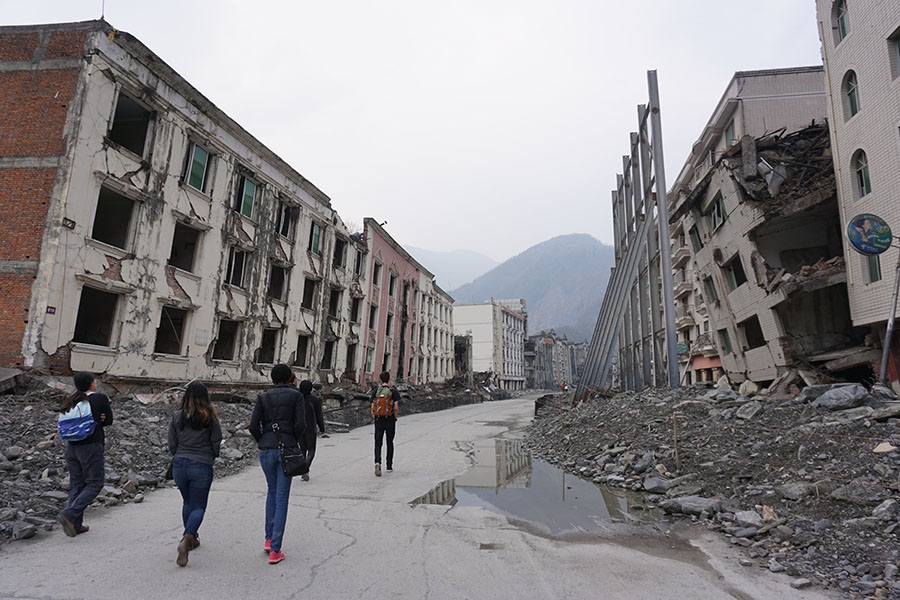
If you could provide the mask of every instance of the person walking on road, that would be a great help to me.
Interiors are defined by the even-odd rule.
[[[317,434],[327,438],[321,400],[313,392],[313,383],[309,380],[302,380],[298,387],[305,399],[306,417],[307,426],[300,444],[306,456],[307,466],[311,467],[316,452]],[[310,481],[309,472],[301,475],[302,481]]]
[[[97,385],[93,374],[79,371],[72,379],[77,390],[64,400],[59,409],[59,413],[66,413],[72,409],[80,402],[86,399],[90,405],[90,409],[95,425],[92,433],[83,439],[67,442],[65,458],[69,476],[68,502],[65,508],[58,514],[57,519],[67,536],[74,537],[89,530],[89,526],[83,524],[84,511],[93,501],[103,487],[105,480],[105,428],[113,423],[113,414],[109,399],[106,395],[96,391]]]
[[[396,388],[390,386],[390,373],[386,371],[380,374],[380,384],[371,393],[372,410],[375,427],[375,443],[374,447],[375,469],[375,475],[379,478],[382,474],[382,443],[386,436],[386,472],[393,472],[394,441],[399,403],[399,393]]]
[[[198,532],[207,507],[209,494],[214,474],[213,463],[219,455],[223,436],[217,412],[210,400],[206,386],[197,380],[188,384],[182,397],[180,408],[172,414],[168,429],[168,448],[173,457],[172,474],[183,499],[182,513],[183,535],[178,545],[176,563],[182,567],[186,566],[189,552],[200,546]]]
[[[295,378],[291,368],[284,364],[277,364],[270,370],[274,387],[258,396],[253,410],[249,431],[258,444],[260,464],[267,482],[267,491],[265,511],[265,540],[264,549],[269,553],[269,564],[277,564],[285,559],[282,549],[292,479],[282,472],[279,440],[286,447],[297,446],[306,429],[305,406],[303,395],[293,384]]]

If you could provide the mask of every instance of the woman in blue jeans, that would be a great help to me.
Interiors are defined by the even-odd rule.
[[[203,519],[213,478],[213,464],[220,451],[222,433],[217,413],[209,398],[207,387],[199,381],[191,381],[183,394],[180,408],[171,417],[168,432],[168,448],[173,457],[173,477],[183,498],[182,519],[184,528],[182,537],[178,544],[176,564],[186,567],[189,552],[199,546],[198,531]]]
[[[287,365],[277,364],[272,368],[271,375],[274,387],[258,396],[251,418],[250,432],[258,444],[260,464],[267,482],[267,491],[265,511],[265,540],[264,549],[268,554],[269,564],[277,564],[285,558],[282,548],[292,479],[284,475],[281,467],[280,446],[293,447],[297,446],[306,426],[304,401],[302,393],[294,386],[295,379],[292,370]]]

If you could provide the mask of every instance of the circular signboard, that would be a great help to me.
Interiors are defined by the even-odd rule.
[[[682,342],[678,342],[676,348],[677,346],[677,354],[679,355],[683,355],[687,353],[689,349],[688,345],[686,343]]]
[[[866,213],[857,215],[850,220],[847,227],[847,235],[850,243],[857,252],[866,255],[877,255],[882,253],[890,247],[893,238],[890,226],[882,219],[875,215]]]

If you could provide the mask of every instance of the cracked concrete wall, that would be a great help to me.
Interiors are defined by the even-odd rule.
[[[84,60],[77,60],[77,87],[69,104],[65,128],[68,145],[49,199],[37,279],[30,296],[32,318],[23,337],[23,359],[28,366],[101,372],[114,378],[182,381],[191,378],[254,382],[266,382],[271,365],[256,362],[264,327],[278,330],[275,361],[293,362],[298,333],[313,333],[312,366],[297,370],[298,378],[341,378],[346,361],[346,345],[360,335],[348,325],[352,289],[362,295],[366,289],[352,270],[355,249],[366,250],[362,242],[352,242],[350,233],[331,208],[329,199],[208,101],[137,41],[98,22],[93,22]],[[73,342],[81,294],[85,287],[118,295],[109,345]],[[153,115],[142,155],[109,141],[107,137],[119,95],[126,94]],[[123,244],[112,244],[92,237],[101,188],[130,200],[132,211]],[[164,306],[188,311],[179,355],[153,352]],[[167,264],[177,223],[198,231],[194,265],[190,272]],[[201,192],[183,182],[191,143],[203,145],[213,155],[207,188]],[[241,330],[233,360],[211,359],[221,319],[238,320]],[[250,219],[233,211],[239,173],[250,173],[260,185]],[[239,287],[225,282],[230,246],[250,252],[246,278]],[[267,297],[269,267],[272,262],[290,268],[284,302]],[[296,207],[294,234],[290,239],[275,232],[279,202]],[[324,338],[329,332],[337,339],[335,360],[326,374],[318,370]],[[300,308],[305,276],[314,277],[321,283],[313,310]],[[325,319],[329,288],[345,289],[336,319]],[[323,225],[321,254],[308,252],[310,225],[314,221]],[[335,235],[347,241],[347,265],[333,265]]]

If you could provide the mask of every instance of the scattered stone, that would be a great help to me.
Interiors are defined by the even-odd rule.
[[[790,582],[790,586],[795,589],[803,589],[812,586],[813,582],[811,580],[804,578],[800,578],[794,580]]]
[[[850,384],[839,384],[826,391],[817,398],[812,404],[815,407],[825,408],[832,411],[850,409],[861,406],[868,401],[874,399],[862,385],[854,383]]]

